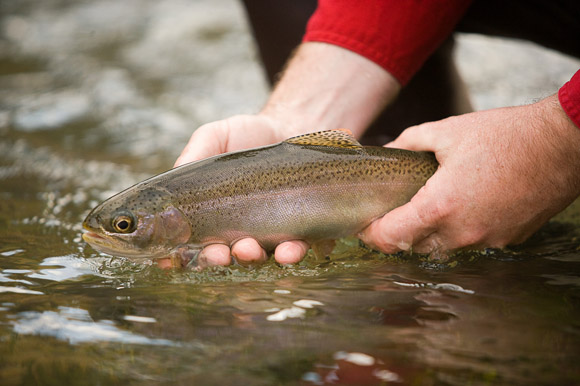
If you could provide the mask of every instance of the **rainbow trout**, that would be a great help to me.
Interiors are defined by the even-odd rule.
[[[150,259],[172,256],[188,260],[206,245],[217,243],[230,245],[241,238],[254,237],[268,252],[281,242],[291,240],[304,240],[310,244],[319,243],[355,234],[389,211],[408,202],[439,166],[432,153],[416,152],[390,148],[362,146],[349,134],[339,129],[298,136],[273,145],[224,154],[187,164],[155,176],[131,187],[105,201],[92,210],[82,225],[87,231],[82,238],[95,249],[111,255],[133,258]]]

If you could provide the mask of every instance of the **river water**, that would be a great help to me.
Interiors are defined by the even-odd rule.
[[[64,385],[169,384],[239,385],[398,384],[423,385],[580,384],[580,206],[578,202],[553,220],[524,245],[504,251],[465,254],[444,265],[432,265],[419,256],[386,256],[366,249],[355,240],[342,240],[329,260],[322,262],[309,258],[294,267],[281,267],[271,262],[259,268],[227,267],[200,272],[166,271],[97,253],[81,241],[81,221],[94,205],[118,191],[171,166],[192,131],[202,123],[259,108],[268,91],[240,5],[232,0],[165,1],[131,0],[124,1],[10,0],[0,3],[0,384]],[[579,62],[532,46],[465,35],[459,38],[458,60],[479,109],[523,102],[552,93],[580,66]]]

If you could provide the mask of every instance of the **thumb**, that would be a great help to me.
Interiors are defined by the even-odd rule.
[[[175,162],[174,167],[180,166],[184,164],[202,159],[225,152],[228,138],[228,127],[224,121],[217,121],[202,126],[195,130],[181,154]]]
[[[427,151],[436,152],[438,140],[443,140],[439,122],[429,122],[417,126],[413,126],[406,129],[393,141],[385,145],[387,147],[398,148],[416,151]]]
[[[359,234],[359,238],[368,245],[385,253],[394,253],[403,250],[410,250],[413,245],[415,245],[433,233],[436,230],[435,223],[437,217],[432,206],[428,205],[428,200],[425,194],[424,188],[422,188],[411,201],[404,205],[394,209],[372,223]]]

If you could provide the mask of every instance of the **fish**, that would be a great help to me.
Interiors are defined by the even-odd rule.
[[[230,245],[243,238],[252,237],[269,253],[281,242],[292,240],[303,240],[312,245],[322,245],[326,242],[357,234],[374,221],[393,209],[407,203],[437,170],[438,163],[433,153],[372,146],[363,146],[347,131],[340,129],[305,134],[291,138],[276,144],[218,155],[183,165],[145,180],[117,194],[95,207],[83,222],[83,239],[97,251],[136,260],[152,260],[168,257],[183,261],[191,261],[203,247],[212,244]]]

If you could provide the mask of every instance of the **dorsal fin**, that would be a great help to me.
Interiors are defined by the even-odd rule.
[[[312,146],[321,146],[356,149],[363,147],[352,135],[349,129],[337,129],[306,134],[290,138],[283,142],[292,144]]]

